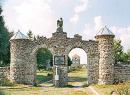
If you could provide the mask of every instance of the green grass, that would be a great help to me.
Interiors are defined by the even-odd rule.
[[[86,68],[81,68],[81,69],[73,71],[69,73],[68,74],[69,79],[68,82],[69,85],[77,86],[81,86],[87,83],[87,72]]]
[[[69,79],[68,82],[69,80],[68,86],[61,88],[55,88],[52,83],[52,81],[48,81],[52,79],[52,77],[46,75],[49,73],[51,73],[52,72],[45,71],[41,71],[39,72],[38,70],[37,75],[37,80],[40,86],[36,87],[25,85],[19,85],[19,84],[12,86],[0,86],[0,91],[2,91],[6,94],[3,95],[93,95],[91,91],[88,88],[86,83],[87,81],[87,73],[85,68],[82,68],[82,69],[70,72],[68,75],[69,75]],[[130,82],[126,82],[128,83],[125,83],[117,85],[92,85],[92,86],[96,91],[102,95],[110,95],[110,92],[114,90],[118,90],[116,89],[122,90],[126,87],[128,87],[130,90]],[[76,87],[80,86],[79,87],[81,86],[81,88],[76,88]],[[129,92],[130,94],[130,91]]]
[[[41,70],[43,71],[37,71],[37,79],[36,79],[38,83],[40,83],[48,81],[52,79],[52,76],[48,76],[48,74],[52,74],[52,72]]]
[[[114,91],[118,93],[120,92],[121,93],[125,92],[125,90],[128,90],[129,94],[130,95],[130,82],[124,82],[126,83],[122,83],[117,85],[93,85],[94,88],[100,93],[104,95],[110,95],[111,92]],[[121,95],[123,95],[122,93]],[[124,95],[125,95],[125,94],[124,93]]]
[[[81,83],[79,82],[84,83],[82,82],[86,81],[84,72],[87,72],[83,70],[81,70],[77,71],[79,70],[72,72],[69,73],[69,80],[70,86],[65,87],[61,88],[56,88],[52,86],[49,85],[52,85],[52,81],[48,81],[53,78],[49,77],[51,76],[48,77],[48,75],[47,77],[48,71],[38,71],[37,74],[37,82],[41,84],[39,85],[42,87],[35,87],[24,85],[18,85],[18,84],[12,87],[0,87],[2,91],[3,91],[8,95],[90,95],[86,93],[88,92],[87,91],[80,89],[82,90],[77,90],[77,89],[72,87],[77,86]],[[73,85],[74,84],[76,85]]]

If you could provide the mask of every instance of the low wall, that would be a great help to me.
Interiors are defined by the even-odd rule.
[[[9,78],[9,74],[10,68],[8,67],[0,67],[0,79]]]
[[[115,69],[114,75],[115,73],[115,82],[124,82],[130,80],[130,65],[129,64],[117,63],[115,66],[114,70]]]

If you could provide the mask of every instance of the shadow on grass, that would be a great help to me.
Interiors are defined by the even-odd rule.
[[[82,88],[90,86],[88,85],[84,85],[78,86],[68,85],[64,87],[60,87],[63,88]]]
[[[68,82],[87,82],[87,78],[79,77],[69,77]]]
[[[39,75],[37,75],[37,83],[40,84],[48,81],[52,79],[52,76]]]

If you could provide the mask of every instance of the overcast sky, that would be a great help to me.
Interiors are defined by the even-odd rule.
[[[2,0],[3,2],[3,13],[6,24],[10,31],[14,30],[16,33],[19,28],[25,35],[29,31],[27,30],[32,30],[35,35],[39,34],[47,37],[51,37],[51,34],[56,31],[56,22],[58,18],[62,17],[64,21],[64,31],[67,32],[69,37],[73,37],[73,35],[77,33],[83,36],[83,39],[87,40],[90,39],[94,39],[94,37],[101,27],[107,25],[108,28],[115,34],[116,38],[121,39],[125,51],[127,51],[130,47],[130,0]]]

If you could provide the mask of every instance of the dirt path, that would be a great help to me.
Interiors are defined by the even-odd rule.
[[[100,94],[91,86],[88,87],[89,91],[95,95],[102,95]]]

